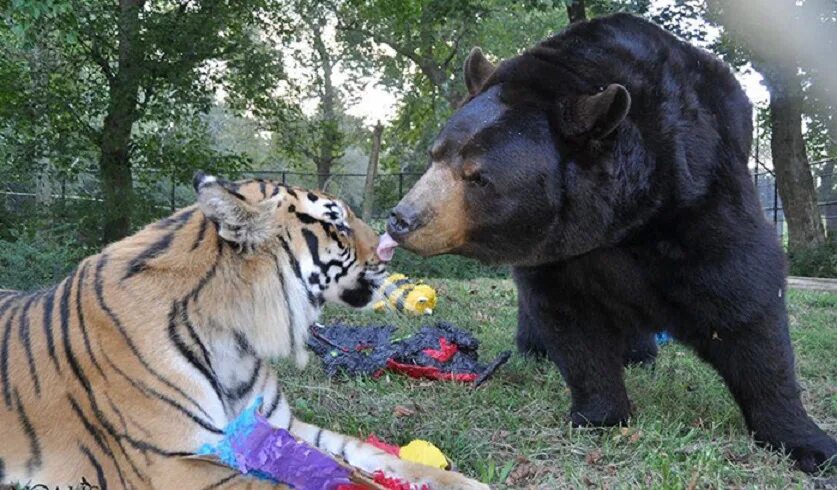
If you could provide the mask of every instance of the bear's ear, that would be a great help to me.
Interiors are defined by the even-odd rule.
[[[479,47],[474,47],[466,59],[464,65],[464,77],[466,85],[470,95],[476,95],[484,83],[495,70],[495,66],[486,59]]]
[[[198,196],[197,202],[200,209],[209,219],[218,225],[218,234],[225,240],[238,244],[240,250],[251,249],[263,242],[275,233],[275,223],[274,218],[275,212],[284,196],[284,192],[280,192],[275,195],[256,204],[248,203],[244,197],[236,191],[235,185],[199,171],[193,177],[193,184]]]
[[[562,124],[562,131],[569,136],[583,136],[588,139],[598,139],[603,138],[615,130],[628,114],[631,103],[631,96],[625,87],[619,84],[610,84],[597,94],[582,96],[569,103],[564,109]]]

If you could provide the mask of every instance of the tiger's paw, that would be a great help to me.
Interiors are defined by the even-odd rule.
[[[489,486],[478,481],[469,478],[459,473],[444,470],[420,464],[401,460],[398,464],[396,468],[387,469],[384,473],[404,479],[420,487],[424,485],[431,490],[490,490]]]

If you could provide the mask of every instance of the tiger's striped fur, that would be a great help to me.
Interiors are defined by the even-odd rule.
[[[306,361],[305,343],[309,325],[316,320],[325,300],[360,308],[368,305],[384,276],[384,266],[375,254],[377,235],[341,202],[326,195],[261,180],[228,183],[199,173],[194,179],[199,201],[84,260],[61,284],[35,292],[1,291],[0,299],[0,482],[77,486],[83,480],[101,488],[275,488],[270,484],[207,462],[189,459],[203,443],[216,443],[222,436],[222,429],[259,395],[264,396],[264,413],[275,426],[289,429],[294,435],[366,471],[382,470],[435,489],[488,488],[455,473],[404,462],[356,439],[310,425],[293,417],[270,359],[292,356],[301,367]]]

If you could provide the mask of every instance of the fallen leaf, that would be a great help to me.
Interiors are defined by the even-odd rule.
[[[485,313],[484,314],[482,311],[479,311],[475,312],[474,317],[477,321],[484,322],[492,322],[494,321],[494,317]]]
[[[416,411],[408,407],[401,405],[396,405],[392,414],[396,417],[410,417],[416,414]]]
[[[518,464],[510,473],[506,479],[505,484],[514,487],[518,487],[527,480],[538,476],[538,470],[534,465],[524,458],[518,457]]]
[[[675,452],[679,454],[688,455],[693,454],[699,451],[703,448],[703,444],[699,442],[694,442],[696,443],[689,444],[680,448],[678,448]]]
[[[692,473],[692,477],[688,485],[687,489],[690,490],[695,490],[697,483],[698,477],[698,473],[699,472],[695,471]]]
[[[749,458],[749,454],[737,454],[732,451],[728,449],[724,451],[724,456],[726,460],[734,463],[746,463]]]
[[[505,430],[497,430],[492,434],[491,438],[491,442],[500,442],[505,440],[510,434],[510,432]]]
[[[629,441],[632,444],[637,443],[641,438],[643,434],[642,431],[637,431],[630,436]]]

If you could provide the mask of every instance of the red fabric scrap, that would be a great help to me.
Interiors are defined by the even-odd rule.
[[[394,477],[389,477],[381,471],[376,471],[374,474],[374,482],[379,484],[390,490],[430,490],[428,485],[425,484],[420,487],[415,486],[409,483]]]
[[[440,345],[440,349],[437,350],[433,349],[425,349],[421,352],[436,360],[443,363],[448,362],[458,351],[458,346],[454,343],[449,342],[445,337],[440,337],[439,341]]]
[[[388,369],[418,379],[424,378],[428,379],[446,381],[474,382],[477,379],[478,375],[474,373],[458,373],[442,372],[439,368],[428,366],[420,366],[409,364],[400,363],[392,359],[388,359],[386,364]]]
[[[379,439],[373,434],[368,436],[365,442],[371,445],[388,453],[396,456],[400,456],[400,447],[398,446],[389,444]]]
[[[388,490],[430,490],[430,488],[425,484],[420,487],[416,486],[395,477],[389,477],[381,471],[376,471],[373,476],[374,478],[374,482],[382,486]],[[351,483],[349,484],[342,484],[336,487],[336,490],[367,490],[369,487],[358,484]]]

